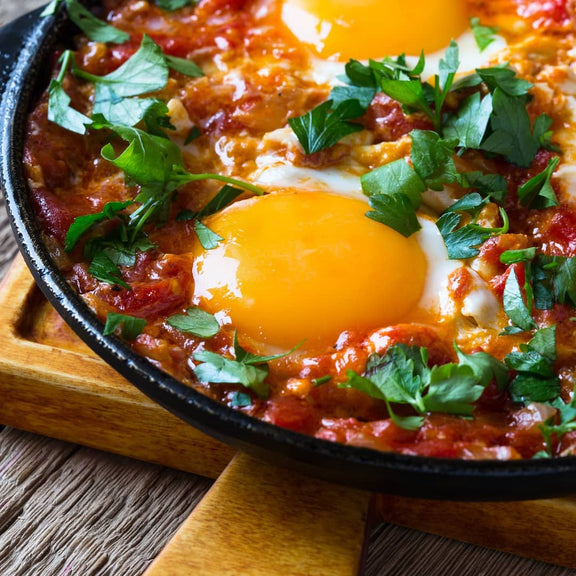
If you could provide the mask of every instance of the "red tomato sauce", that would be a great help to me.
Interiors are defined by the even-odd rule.
[[[150,2],[106,0],[103,14],[108,22],[131,34],[128,43],[106,45],[80,37],[75,40],[75,57],[79,68],[96,75],[105,75],[117,69],[137,51],[146,33],[169,55],[189,59],[210,71],[202,78],[189,78],[173,72],[167,87],[155,95],[166,102],[178,100],[190,123],[203,133],[195,142],[198,152],[185,160],[191,170],[219,172],[245,178],[256,162],[258,145],[266,134],[285,127],[288,119],[305,113],[326,99],[330,89],[300,72],[311,66],[308,52],[285,30],[277,30],[259,18],[256,0],[203,0],[198,5],[173,12],[165,12]],[[47,242],[62,272],[103,322],[110,311],[146,319],[146,330],[131,344],[138,353],[191,386],[231,406],[238,392],[249,393],[240,385],[198,383],[191,369],[193,353],[206,349],[226,355],[232,352],[233,327],[227,326],[209,342],[183,333],[166,323],[169,316],[186,313],[194,292],[192,244],[194,240],[192,224],[175,220],[181,209],[197,210],[216,189],[205,183],[188,184],[175,199],[166,226],[147,230],[157,248],[137,255],[135,266],[122,267],[123,279],[130,284],[130,290],[93,279],[83,254],[84,239],[70,254],[63,250],[66,235],[75,218],[101,211],[107,202],[133,199],[139,190],[126,184],[120,171],[102,158],[99,151],[109,138],[101,133],[73,134],[47,120],[47,93],[42,96],[30,116],[24,160],[30,178],[32,203]],[[447,414],[427,414],[420,430],[404,430],[391,420],[385,403],[358,390],[341,388],[350,369],[361,375],[371,354],[383,354],[397,343],[428,348],[430,367],[456,361],[452,333],[441,326],[414,323],[380,328],[369,333],[344,332],[334,347],[309,355],[298,353],[270,363],[270,397],[266,400],[250,393],[251,403],[238,409],[279,426],[332,441],[400,453],[444,458],[503,459],[529,458],[546,447],[539,429],[545,408],[516,405],[494,382],[487,386],[470,420]],[[536,245],[549,254],[576,256],[576,211],[566,203],[534,214],[518,203],[517,188],[543,169],[556,152],[540,152],[529,169],[522,169],[491,159],[485,162],[508,180],[510,192],[505,206],[511,218],[510,232],[490,239],[482,246],[477,261],[500,303],[509,273],[513,268],[521,286],[524,282],[524,264],[505,265],[500,262],[502,252]],[[404,157],[402,140],[412,129],[429,130],[432,122],[420,113],[410,114],[387,96],[379,93],[360,122],[372,136],[371,145],[398,143],[399,156]],[[515,13],[543,34],[556,34],[574,21],[565,1],[529,2],[501,1],[503,14]],[[351,154],[351,145],[339,144],[315,155],[285,152],[296,166],[317,169],[338,165]],[[536,318],[542,326],[557,323],[559,347],[572,344],[571,309],[558,305]],[[88,113],[94,95],[90,85],[68,73],[63,85],[77,110]],[[501,359],[527,339],[524,335],[485,339],[481,346],[475,343],[466,353],[485,351]],[[472,273],[462,269],[450,277],[451,295],[461,303],[473,287]],[[573,360],[560,354],[557,364],[566,401],[570,398]],[[352,150],[368,170],[378,165],[364,148]],[[568,450],[576,443],[575,434],[565,436],[555,450]],[[562,120],[537,99],[534,114],[549,111],[557,125]],[[115,223],[104,223],[91,232],[95,235]],[[495,18],[494,8],[485,14],[488,24]],[[410,409],[398,408],[399,416],[412,415]],[[328,376],[332,380],[318,385],[314,381]],[[473,156],[460,160],[474,165]],[[217,151],[227,142],[226,154]]]

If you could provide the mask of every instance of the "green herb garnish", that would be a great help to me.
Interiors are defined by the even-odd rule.
[[[143,331],[147,323],[144,319],[117,313],[108,313],[104,331],[104,335],[108,335],[112,334],[121,327],[121,334],[122,338],[131,341],[136,339]]]
[[[217,335],[220,330],[220,325],[213,315],[197,307],[193,307],[188,309],[185,315],[175,315],[168,318],[167,323],[171,326],[183,332],[191,334],[201,338],[211,338]]]

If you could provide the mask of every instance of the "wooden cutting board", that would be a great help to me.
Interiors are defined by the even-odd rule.
[[[0,287],[0,325],[4,331],[0,356],[0,424],[218,479],[209,493],[147,572],[147,576],[233,575],[275,576],[294,575],[351,576],[361,571],[366,533],[372,523],[386,521],[576,569],[576,498],[489,504],[438,502],[372,494],[313,479],[254,460],[202,434],[153,403],[96,356],[66,326],[35,285],[22,260],[18,259]]]

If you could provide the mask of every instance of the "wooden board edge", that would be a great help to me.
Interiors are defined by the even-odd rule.
[[[16,428],[217,479],[235,455],[232,449],[197,431],[148,399],[98,358],[90,358],[76,352],[51,348],[22,339],[17,327],[31,292],[37,288],[22,259],[18,259],[0,286],[0,321],[11,328],[3,343],[3,353],[0,362],[0,423]],[[380,495],[374,498],[374,511],[380,520],[560,565],[576,568],[576,553],[571,553],[576,517],[576,499],[566,498],[541,501],[481,504],[427,501]],[[555,538],[540,538],[543,529]],[[526,530],[526,526],[539,526],[538,531]]]
[[[171,541],[147,571],[144,576],[283,576],[306,576],[320,574],[324,576],[357,576],[362,570],[371,497],[369,493],[305,477],[295,472],[281,469],[244,455],[238,455],[214,485]]]
[[[22,259],[18,258],[3,282],[0,294],[0,323],[5,329],[0,362],[0,423],[7,426],[162,465],[216,479],[236,452],[182,421],[148,398],[101,360],[75,352],[32,342],[21,337],[18,325],[27,308],[27,301],[35,287],[34,282]]]

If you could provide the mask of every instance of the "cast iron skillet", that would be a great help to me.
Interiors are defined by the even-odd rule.
[[[119,338],[103,336],[103,326],[61,276],[42,242],[30,205],[22,165],[23,139],[27,114],[41,90],[46,86],[51,52],[75,31],[61,10],[56,17],[42,18],[38,9],[0,30],[0,86],[3,91],[0,110],[0,181],[5,194],[13,228],[23,255],[43,293],[80,337],[107,362],[151,398],[187,422],[220,440],[258,457],[326,479],[374,491],[430,498],[473,500],[505,500],[547,497],[576,492],[576,458],[512,462],[442,460],[385,453],[327,442],[279,428],[237,412],[195,391],[171,377],[131,351]]]

